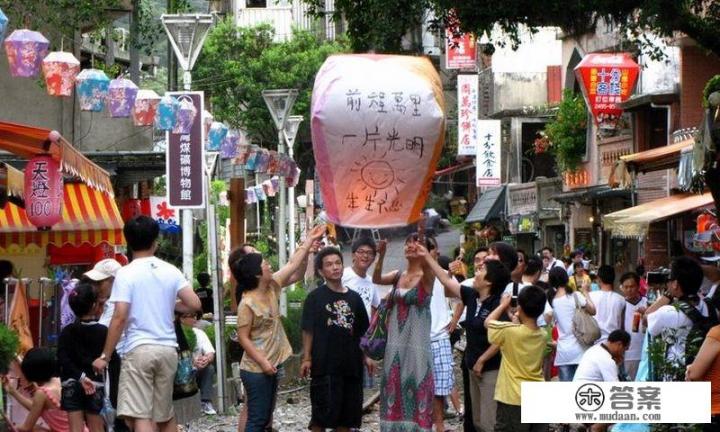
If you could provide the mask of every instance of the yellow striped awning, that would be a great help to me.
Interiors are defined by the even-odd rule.
[[[44,247],[49,244],[60,246],[68,244],[78,246],[85,244],[95,246],[104,243],[114,246],[123,245],[125,241],[122,233],[123,223],[120,213],[114,200],[107,194],[81,183],[64,184],[63,220],[47,231],[38,231],[36,227],[29,222],[24,209],[12,203],[8,203],[0,212],[0,248],[6,249],[12,247],[25,247],[29,245]]]

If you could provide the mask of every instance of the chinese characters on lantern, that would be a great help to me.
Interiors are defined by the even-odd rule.
[[[168,205],[177,208],[195,208],[204,206],[204,143],[201,116],[195,115],[188,122],[186,133],[167,132],[168,139],[167,162],[167,181]],[[175,94],[182,95],[187,104],[193,103],[194,112],[202,112],[202,92],[183,92]]]
[[[38,155],[31,159],[25,168],[24,179],[24,185],[26,200],[25,210],[28,220],[39,229],[48,229],[62,220],[62,209],[64,193],[62,173],[58,162],[49,155]]]
[[[406,225],[416,220],[429,190],[432,173],[441,149],[444,123],[443,102],[437,98],[441,93],[436,73],[427,60],[399,56],[343,55],[329,58],[316,78],[313,96],[312,119],[313,144],[319,181],[329,220],[334,223],[353,227]]]
[[[501,120],[478,120],[478,126],[479,142],[476,155],[476,172],[477,186],[501,186]]]
[[[458,92],[458,155],[475,155],[479,139],[477,122],[478,116],[478,75],[458,75],[458,80],[457,84]]]

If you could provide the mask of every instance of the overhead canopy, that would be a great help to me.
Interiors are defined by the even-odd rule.
[[[57,141],[50,141],[51,130],[6,122],[0,122],[0,149],[28,159],[39,153],[47,152],[60,162],[63,173],[80,178],[87,184],[108,194],[113,195],[112,184],[108,173],[87,158],[60,135]]]
[[[698,209],[714,204],[712,196],[709,192],[701,195],[695,194],[678,194],[605,215],[602,218],[604,229],[611,231],[613,237],[645,238],[651,223],[665,219],[681,213]]]
[[[122,233],[123,223],[120,213],[113,199],[106,194],[81,183],[64,184],[63,219],[49,231],[38,231],[36,227],[28,221],[25,210],[12,203],[8,203],[0,212],[0,248],[21,247],[32,245],[43,247],[49,244],[60,246],[68,244],[79,246],[85,244],[95,246],[105,243],[112,246],[124,244],[124,238]]]
[[[682,151],[691,151],[694,145],[694,139],[690,138],[677,143],[648,150],[628,155],[621,156],[615,163],[608,181],[609,186],[613,188],[620,187],[625,188],[629,188],[631,183],[630,172],[646,172],[667,169],[678,168],[679,163]]]
[[[494,218],[499,218],[500,214],[503,210],[505,205],[505,186],[489,189],[484,192],[475,204],[465,221],[466,223],[481,222],[485,222]]]
[[[16,201],[22,201],[24,193],[24,177],[23,172],[14,168],[6,163],[0,163],[0,208],[3,208],[9,199],[13,199]]]

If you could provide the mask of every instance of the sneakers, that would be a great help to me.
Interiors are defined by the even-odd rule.
[[[208,401],[202,401],[201,404],[201,409],[204,415],[217,415],[217,413],[212,404],[212,402]]]

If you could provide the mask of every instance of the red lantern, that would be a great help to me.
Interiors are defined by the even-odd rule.
[[[25,168],[24,176],[25,208],[28,220],[40,230],[48,230],[55,224],[62,220],[62,210],[64,194],[63,179],[59,163],[48,154],[42,154],[36,156],[29,161]]]
[[[639,66],[628,53],[597,53],[587,55],[574,69],[576,77],[580,83],[582,91],[589,108],[593,115],[598,126],[602,128],[614,128],[616,123],[623,111],[618,105],[629,98],[635,86],[640,70]]]

